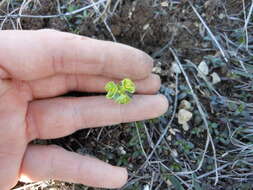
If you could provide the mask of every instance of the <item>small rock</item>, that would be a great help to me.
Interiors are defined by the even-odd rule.
[[[218,15],[219,19],[221,19],[221,20],[225,18],[225,14],[222,13]]]
[[[161,76],[168,76],[171,72],[168,70],[162,70],[161,72]]]
[[[125,152],[124,147],[120,146],[119,149],[121,155],[125,155],[126,154],[126,150]]]
[[[169,131],[172,135],[175,135],[176,133],[176,131],[172,128],[170,128]]]
[[[150,24],[145,24],[143,27],[144,32],[146,30],[150,27]]]
[[[193,25],[198,28],[200,27],[200,23],[198,22],[194,22]]]
[[[181,131],[175,128],[172,128],[169,130],[171,134],[175,136],[179,133],[181,132]]]
[[[171,70],[172,72],[180,74],[181,72],[181,70],[178,64],[176,64],[178,63],[174,61],[173,63],[172,61],[172,65]]]
[[[172,186],[172,182],[168,179],[167,178],[166,183],[168,187]]]
[[[174,158],[178,157],[178,153],[177,153],[176,149],[172,149],[170,154],[172,154],[170,155]]]
[[[185,131],[188,131],[189,129],[189,125],[186,121],[186,123],[183,123],[182,126]]]
[[[153,73],[157,74],[161,74],[162,70],[161,67],[154,67],[152,70]]]
[[[181,124],[187,123],[190,119],[191,121],[191,119],[193,115],[190,111],[184,109],[180,109],[178,113],[178,123]]]
[[[172,136],[170,134],[167,138],[168,141],[171,141],[172,140]]]
[[[179,108],[189,110],[191,110],[191,103],[190,102],[186,100],[182,100],[180,103]]]
[[[202,75],[206,76],[207,74],[208,76],[209,70],[207,63],[204,61],[202,61],[198,66],[199,71],[198,76],[202,77]]]
[[[149,185],[145,185],[143,189],[144,190],[150,190],[150,189]]]
[[[217,83],[221,82],[221,80],[219,76],[216,72],[214,72],[211,74],[212,80],[212,84],[217,84]]]
[[[161,67],[162,65],[163,64],[159,61],[158,60],[155,64],[155,67]]]
[[[164,7],[168,7],[169,5],[170,4],[166,1],[162,2],[161,1],[161,6]]]

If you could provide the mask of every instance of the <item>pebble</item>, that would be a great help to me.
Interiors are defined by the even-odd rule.
[[[171,152],[171,156],[174,158],[178,157],[178,151],[177,153],[176,149],[172,149]]]
[[[198,65],[199,73],[198,71],[198,76],[202,77],[202,75],[206,76],[207,74],[208,76],[209,70],[207,63],[204,61],[203,61]]]
[[[214,72],[210,75],[212,78],[212,84],[216,84],[220,82],[221,82],[221,80],[219,76],[216,72]]]
[[[154,67],[152,70],[153,73],[157,74],[161,74],[162,70],[161,67]]]
[[[149,185],[145,185],[143,189],[144,190],[150,190],[150,189]]]
[[[186,122],[190,121],[193,115],[191,112],[185,109],[180,109],[178,113],[178,123],[181,124],[188,123]]]
[[[189,129],[189,125],[186,121],[186,123],[183,123],[182,126],[185,131],[188,131]]]
[[[189,110],[191,110],[192,107],[190,102],[186,100],[182,100],[180,103],[179,108]]]
[[[125,152],[124,147],[120,146],[119,149],[121,155],[125,155],[126,154],[126,150]]]
[[[178,74],[182,73],[182,72],[178,64],[176,64],[178,63],[174,61],[173,63],[172,61],[172,64],[171,71],[175,73],[179,73]]]

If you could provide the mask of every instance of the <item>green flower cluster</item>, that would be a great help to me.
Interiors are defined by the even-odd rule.
[[[106,97],[109,99],[111,99],[115,100],[116,103],[121,104],[128,104],[131,100],[132,95],[135,91],[136,88],[134,82],[131,80],[127,78],[123,80],[118,84],[116,84],[112,81],[108,82],[105,87],[105,89],[107,93]]]

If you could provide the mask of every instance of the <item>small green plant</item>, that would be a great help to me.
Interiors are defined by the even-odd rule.
[[[115,84],[113,81],[108,82],[105,87],[105,89],[107,93],[106,98],[114,100],[116,103],[121,104],[127,104],[131,101],[132,95],[135,91],[136,89],[135,85],[133,81],[127,78],[125,78],[119,84]]]

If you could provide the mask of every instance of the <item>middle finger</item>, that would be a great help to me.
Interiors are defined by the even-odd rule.
[[[31,88],[33,96],[36,99],[53,97],[61,95],[71,91],[92,92],[105,92],[104,88],[107,82],[112,81],[118,82],[121,80],[101,76],[87,75],[58,75],[42,79],[28,82]],[[136,92],[140,94],[154,94],[159,90],[161,82],[160,81],[160,76],[152,74],[146,79],[140,80],[135,81],[136,87]]]

